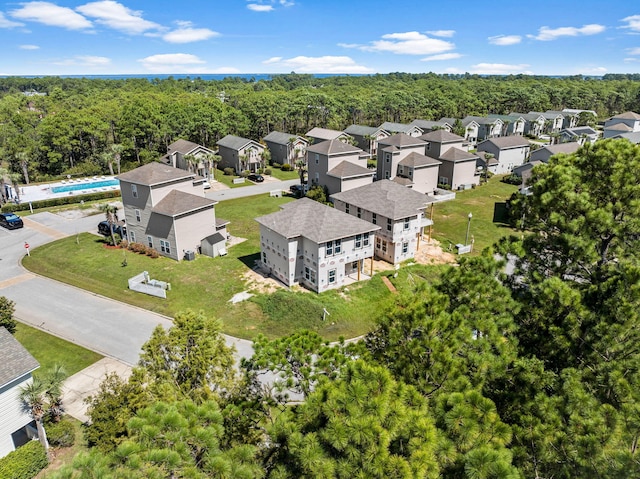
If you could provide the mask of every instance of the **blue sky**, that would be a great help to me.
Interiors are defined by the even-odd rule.
[[[260,73],[366,73],[413,72],[501,74],[522,73],[553,75],[623,73],[640,71],[640,2],[629,0],[613,2],[586,0],[435,1],[323,0],[121,0],[81,1],[0,2],[0,75],[50,75]]]

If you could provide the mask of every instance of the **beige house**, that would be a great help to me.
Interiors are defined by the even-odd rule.
[[[188,171],[193,172],[202,177],[207,178],[213,177],[213,169],[215,165],[212,160],[214,152],[210,149],[187,140],[179,139],[168,146],[167,154],[159,160],[170,166]]]
[[[307,150],[307,165],[309,182],[311,186],[322,186],[326,187],[329,195],[365,184],[372,183],[375,172],[367,168],[367,155],[359,148],[338,139],[334,139],[309,146]]]
[[[427,143],[426,151],[426,155],[440,161],[438,184],[452,189],[467,188],[479,184],[479,176],[475,162],[478,160],[478,156],[467,151],[467,140],[461,136],[441,130],[437,130],[421,136],[420,138]]]
[[[227,135],[217,142],[221,159],[220,166],[223,168],[233,168],[237,174],[246,171],[255,172],[260,168],[264,166],[262,154],[264,151],[265,147],[256,141],[232,135]]]
[[[426,144],[423,140],[403,133],[399,133],[378,141],[378,146],[379,150],[377,164],[377,179],[394,179],[398,173],[398,166],[401,161],[413,152],[424,155]]]
[[[283,205],[279,211],[256,219],[260,226],[261,267],[288,286],[301,284],[314,291],[319,293],[367,278],[372,269],[371,260],[373,256],[374,240],[373,233],[380,228],[368,222],[307,198],[303,198]]]
[[[352,137],[348,134],[342,131],[335,130],[317,127],[315,127],[308,131],[305,136],[309,139],[310,144],[316,144],[325,141],[335,140],[339,140],[348,143],[352,142]]]
[[[412,152],[398,163],[398,170],[397,175],[394,181],[409,187],[420,193],[427,194],[433,194],[437,188],[439,173],[439,165],[441,165],[441,161],[415,152]],[[407,182],[400,182],[401,179],[410,180]]]
[[[32,381],[32,374],[39,366],[38,362],[4,327],[0,327],[0,351],[2,351],[2,366],[0,370],[0,459],[37,436],[37,430],[34,420],[24,408],[24,404],[20,398],[21,388],[28,386]]]
[[[483,141],[477,145],[477,154],[483,163],[485,160],[484,153],[492,154],[496,161],[488,170],[495,174],[504,174],[511,173],[514,167],[524,164],[528,157],[531,146],[527,139],[521,136],[507,136],[505,137],[493,138]]]
[[[388,137],[392,134],[381,128],[358,125],[351,125],[344,131],[347,133],[355,140],[356,145],[372,157],[377,155],[378,142],[383,139]]]
[[[415,256],[424,227],[433,223],[425,217],[424,210],[430,202],[425,195],[388,180],[381,180],[372,184],[337,194],[331,196],[335,209],[367,221],[381,228],[375,232],[375,257],[394,264],[411,259]]]
[[[195,174],[156,162],[152,162],[118,176],[124,208],[128,240],[132,242],[142,243],[157,250],[160,254],[177,260],[190,257],[201,250],[203,239],[211,239],[219,232],[219,242],[215,250],[224,249],[227,235],[226,230],[227,221],[216,219],[214,205],[218,202],[206,198],[201,183],[196,180]]]
[[[271,155],[271,162],[282,164],[288,164],[295,168],[297,160],[304,160],[306,149],[309,143],[307,139],[301,136],[277,131],[273,131],[263,138]]]

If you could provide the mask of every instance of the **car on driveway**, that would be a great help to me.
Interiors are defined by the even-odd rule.
[[[110,227],[108,221],[101,221],[98,225],[98,233],[104,236],[111,236]],[[120,222],[114,225],[113,229],[113,233],[118,235],[122,238],[126,238],[126,227],[124,226],[124,222]]]
[[[206,180],[202,183],[205,190],[206,189],[210,189],[211,187],[210,181]]]
[[[291,193],[298,198],[303,196],[304,194],[304,186],[299,184],[295,184],[290,187],[290,189]]]
[[[22,228],[24,225],[22,219],[17,215],[13,213],[0,213],[0,226],[9,229],[15,229]]]
[[[251,181],[256,182],[262,182],[264,181],[264,177],[262,175],[258,174],[249,174],[247,178]]]

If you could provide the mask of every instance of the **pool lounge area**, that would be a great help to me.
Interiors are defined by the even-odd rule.
[[[120,189],[118,180],[112,176],[96,176],[89,178],[69,179],[51,183],[43,183],[35,185],[25,185],[20,188],[20,203],[30,202],[73,195],[77,196],[104,191],[114,191]]]

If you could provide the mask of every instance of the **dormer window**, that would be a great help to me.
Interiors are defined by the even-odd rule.
[[[132,197],[134,198],[138,198],[137,184],[131,184],[131,189]]]

